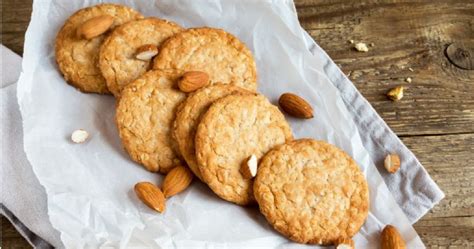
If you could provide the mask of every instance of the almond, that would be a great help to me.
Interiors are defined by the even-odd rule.
[[[406,247],[405,242],[395,227],[391,225],[387,225],[383,230],[381,236],[381,248],[384,249],[405,249]]]
[[[257,172],[257,158],[255,155],[251,155],[249,158],[242,163],[240,171],[243,177],[243,178],[248,179],[254,178],[256,176]]]
[[[135,57],[140,60],[147,61],[151,60],[152,58],[158,54],[158,49],[156,45],[150,44],[146,44],[141,46],[136,50],[136,54]]]
[[[174,167],[165,177],[163,184],[162,183],[163,192],[166,198],[173,196],[185,190],[190,184],[192,180],[193,176],[191,172],[187,167],[183,166],[179,165],[181,166]]]
[[[178,88],[183,92],[192,92],[204,86],[206,86],[209,82],[209,77],[207,73],[199,71],[191,71],[184,73],[184,74],[181,78],[178,83]]]
[[[396,154],[390,154],[388,155],[387,155],[384,161],[384,166],[389,173],[393,173],[397,172],[400,167],[400,159],[398,155]]]
[[[350,238],[340,238],[336,240],[335,245],[335,249],[354,249],[354,241]]]
[[[309,103],[307,101],[300,97],[294,94],[290,93],[285,93],[279,97],[279,104],[282,109],[290,115],[295,117],[309,119],[309,118],[313,118],[313,110]]]
[[[113,23],[114,19],[115,18],[109,15],[101,15],[92,18],[86,21],[80,26],[78,28],[76,32],[77,32],[77,36],[80,38],[91,39],[100,35],[107,31],[111,26]]]
[[[81,143],[85,142],[88,138],[89,137],[89,133],[86,131],[82,129],[78,129],[80,130],[75,130],[71,135],[71,140],[75,143]]]
[[[165,197],[159,187],[149,182],[140,182],[135,185],[134,189],[136,194],[141,201],[149,207],[154,210],[161,213],[165,211],[165,201],[166,201]]]

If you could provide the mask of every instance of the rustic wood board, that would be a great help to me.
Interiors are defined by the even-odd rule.
[[[336,62],[394,131],[400,136],[405,144],[415,153],[434,179],[445,192],[446,198],[423,218],[414,225],[426,245],[431,248],[474,248],[474,70],[464,70],[451,63],[446,56],[445,51],[450,44],[471,44],[474,39],[474,0],[450,1],[343,1],[295,0],[300,21],[303,27]],[[1,30],[3,44],[21,55],[23,51],[24,34],[30,18],[31,8],[31,0],[1,0],[2,15]],[[2,218],[3,248],[28,248],[27,244],[19,234],[15,232],[6,219]],[[397,85],[406,85],[405,97],[399,102],[395,103],[386,99],[385,92]],[[349,40],[357,42],[374,43],[367,53],[356,52]],[[405,81],[407,77],[413,78],[411,84]]]

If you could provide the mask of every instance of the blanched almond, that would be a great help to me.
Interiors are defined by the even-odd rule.
[[[186,167],[181,165],[175,167],[166,175],[162,185],[163,192],[165,197],[167,198],[177,194],[185,190],[190,184],[192,180],[193,176],[192,172]]]
[[[141,46],[137,49],[135,57],[140,60],[147,61],[151,60],[152,58],[158,54],[158,49],[156,45],[150,44],[146,44]]]
[[[159,187],[149,182],[140,182],[135,185],[134,189],[136,194],[141,201],[149,207],[154,210],[161,213],[165,211],[165,204],[166,200],[165,197]]]
[[[299,118],[303,118],[308,119],[313,117],[313,110],[309,103],[307,101],[300,97],[292,93],[285,93],[279,97],[279,104],[282,109],[290,115]]]
[[[243,177],[243,178],[248,179],[254,178],[256,176],[257,172],[257,158],[255,155],[251,155],[249,158],[242,163],[240,171]]]
[[[185,73],[184,73],[178,83],[178,87],[181,91],[186,93],[195,91],[196,90],[207,85],[209,82],[209,76],[207,73],[199,71],[190,71]]]
[[[100,35],[104,33],[110,28],[113,23],[114,19],[115,18],[109,15],[100,15],[102,16],[97,16],[90,19],[86,21],[80,26],[78,28],[76,32],[77,32],[77,36],[80,38],[91,39]]]

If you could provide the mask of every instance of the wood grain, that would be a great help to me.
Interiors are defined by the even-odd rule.
[[[402,139],[405,144],[415,153],[431,175],[445,193],[447,197],[416,224],[415,228],[428,248],[474,248],[474,90],[474,71],[462,69],[450,62],[446,55],[446,49],[450,44],[473,44],[474,38],[474,0],[455,1],[449,0],[420,1],[391,1],[385,0],[345,1],[295,0],[300,21],[303,27],[338,64],[389,125]],[[1,26],[2,43],[16,52],[22,55],[24,35],[31,13],[31,0],[1,0],[2,19]],[[2,235],[7,234],[3,239],[2,248],[13,248],[6,245],[16,245],[27,246],[15,248],[29,248],[20,235],[15,232],[9,222],[2,218]],[[395,103],[386,98],[385,92],[397,85],[406,85],[405,97],[399,102]],[[371,44],[367,53],[361,53],[354,50],[349,40]],[[411,84],[405,81],[407,77],[413,78]],[[471,51],[471,45],[466,48]]]

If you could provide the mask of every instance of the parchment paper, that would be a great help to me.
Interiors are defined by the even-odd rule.
[[[305,246],[292,243],[273,230],[256,208],[243,208],[219,199],[203,184],[197,181],[185,192],[168,200],[166,213],[160,215],[150,210],[138,201],[133,191],[133,185],[139,181],[162,182],[162,176],[150,173],[131,161],[122,148],[114,122],[114,109],[115,101],[113,97],[81,93],[65,83],[58,70],[54,60],[54,40],[56,33],[68,16],[79,9],[102,1],[59,0],[49,1],[35,0],[32,18],[26,37],[23,71],[18,85],[18,96],[23,118],[25,151],[35,173],[47,192],[49,216],[54,227],[60,231],[65,248],[245,248],[260,247],[269,248],[296,248]],[[379,233],[385,224],[394,224],[406,239],[408,248],[425,248],[405,216],[395,202],[361,142],[360,136],[342,101],[337,89],[331,84],[322,69],[323,61],[318,61],[306,50],[301,29],[295,29],[298,22],[294,13],[292,1],[277,1],[235,0],[207,1],[201,0],[127,1],[115,1],[138,9],[146,16],[155,16],[175,21],[185,27],[209,26],[223,28],[240,38],[252,50],[257,63],[259,79],[259,90],[275,104],[279,95],[284,92],[295,92],[309,101],[315,109],[315,119],[301,121],[288,117],[296,138],[309,137],[325,140],[342,148],[358,162],[369,183],[371,203],[369,216],[364,226],[354,238],[358,248],[378,248]],[[85,144],[73,144],[69,138],[72,131],[81,128],[89,131],[93,137]]]

